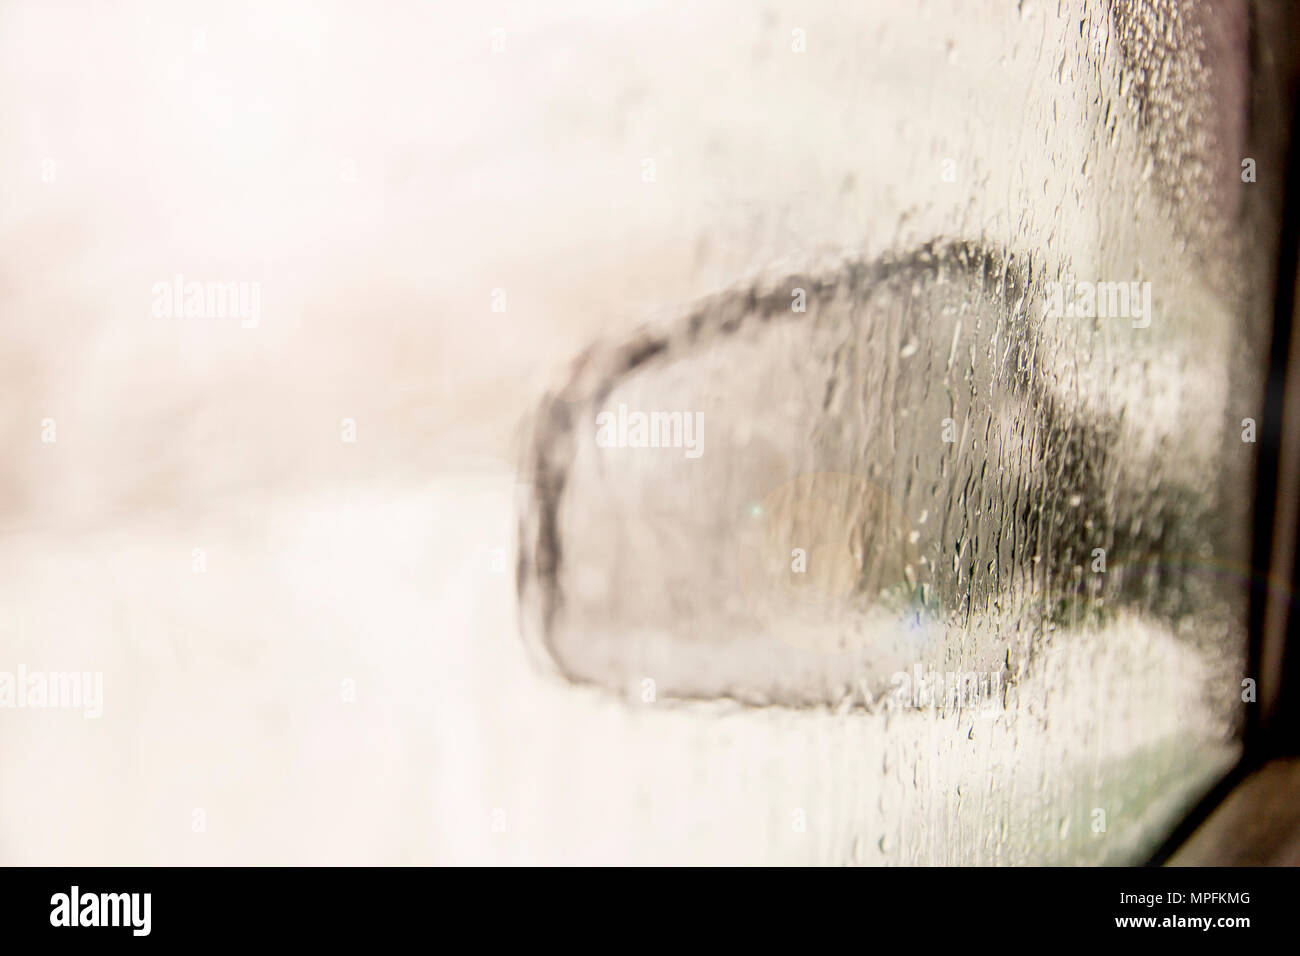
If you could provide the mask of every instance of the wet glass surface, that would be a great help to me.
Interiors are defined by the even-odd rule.
[[[620,343],[594,346],[537,412],[521,526],[520,594],[529,635],[567,679],[602,686],[633,701],[725,699],[779,713],[824,712],[863,751],[851,760],[869,805],[843,818],[857,857],[884,863],[1138,860],[1186,802],[1231,760],[1242,715],[1251,442],[1244,417],[1257,417],[1268,268],[1246,230],[1235,150],[1243,133],[1240,10],[1198,15],[1178,4],[1133,5],[1111,16],[1087,7],[1060,38],[1051,77],[1023,134],[1029,148],[1071,165],[1051,172],[1022,156],[1016,169],[991,171],[1020,201],[1011,220],[985,193],[953,211],[947,236],[738,286]],[[876,168],[875,184],[902,172]],[[980,66],[983,50],[961,46]]]
[[[0,675],[27,667],[103,673],[103,712],[4,710],[0,848],[13,864],[452,863],[1075,863],[1140,861],[1239,749],[1253,445],[1242,420],[1260,418],[1279,176],[1285,2],[848,0],[478,4],[269,0],[252,5],[154,0],[75,6],[16,0],[0,6],[0,288],[6,465],[0,472]],[[153,289],[181,276],[203,284],[261,283],[260,316],[156,314]]]

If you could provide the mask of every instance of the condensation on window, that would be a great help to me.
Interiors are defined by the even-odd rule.
[[[880,13],[881,37],[924,44],[933,30],[946,47],[923,114],[900,119],[876,103],[917,78],[889,56],[863,71],[863,110],[885,113],[874,156],[853,170],[854,187],[887,192],[922,167],[934,182],[855,250],[788,249],[784,271],[769,269],[626,340],[593,346],[537,412],[522,507],[519,589],[529,638],[565,679],[685,717],[712,705],[750,788],[782,776],[792,834],[776,842],[796,860],[905,864],[1135,862],[1151,850],[1181,812],[1235,757],[1242,718],[1252,445],[1249,420],[1259,418],[1269,267],[1261,219],[1240,201],[1247,117],[1248,9],[1240,4],[1203,12],[1177,2],[1021,4],[959,38],[918,14]],[[826,768],[815,794],[787,781],[812,765]],[[800,814],[817,818],[817,840],[798,843]],[[1001,97],[988,97],[989,74],[1003,76]]]

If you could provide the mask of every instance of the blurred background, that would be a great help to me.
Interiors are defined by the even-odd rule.
[[[109,5],[0,2],[0,440],[0,671],[102,673],[102,717],[74,708],[0,708],[0,860],[12,864],[459,863],[1143,863],[1242,756],[1249,711],[1253,493],[1271,350],[1295,59],[1289,4],[1144,0],[704,3],[131,2]],[[703,415],[703,455],[596,444],[596,415],[619,406]],[[1148,284],[1151,315],[1051,315],[1050,289],[1083,282]],[[997,681],[976,707],[895,693],[914,669]]]

